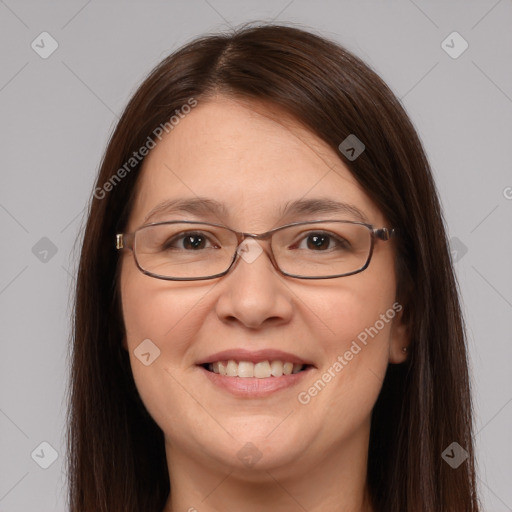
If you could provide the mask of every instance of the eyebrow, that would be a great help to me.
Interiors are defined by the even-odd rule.
[[[287,203],[281,211],[282,216],[288,215],[290,216],[307,214],[330,213],[334,213],[352,215],[362,222],[369,223],[368,219],[362,211],[354,205],[327,198],[313,198],[311,199],[302,199]]]
[[[195,197],[195,198],[164,200],[151,210],[144,220],[144,224],[155,217],[165,214],[178,213],[188,213],[199,216],[211,215],[213,214],[217,216],[227,216],[227,211],[225,205],[215,200],[205,197]]]
[[[228,211],[225,205],[213,199],[205,197],[197,197],[193,198],[183,198],[163,201],[151,210],[144,220],[144,225],[152,219],[159,216],[175,213],[189,213],[198,216],[205,216],[212,215],[220,217],[227,217]],[[289,217],[304,215],[310,215],[322,213],[334,213],[355,216],[360,222],[369,223],[368,219],[360,209],[353,205],[327,198],[312,198],[310,199],[301,199],[286,203],[279,211],[279,215]]]

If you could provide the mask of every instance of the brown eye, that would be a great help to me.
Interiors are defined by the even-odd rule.
[[[317,234],[307,236],[307,245],[308,249],[317,249],[324,250],[329,248],[329,244],[330,238],[329,236]]]
[[[206,240],[203,236],[199,235],[188,235],[183,238],[183,245],[185,249],[199,249],[204,248],[205,242],[206,244]]]
[[[178,250],[188,250],[192,251],[197,250],[208,248],[208,244],[212,245],[204,234],[199,232],[197,233],[188,232],[173,237],[166,241],[162,246],[162,250],[169,250],[173,249]]]
[[[346,240],[332,233],[324,232],[309,232],[297,245],[297,249],[306,249],[317,252],[329,250],[346,250],[350,249],[350,243]]]

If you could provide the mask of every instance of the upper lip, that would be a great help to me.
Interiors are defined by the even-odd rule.
[[[290,362],[296,364],[309,365],[313,365],[312,362],[301,358],[293,354],[275,349],[263,349],[254,351],[243,349],[229,349],[223,351],[217,352],[208,356],[196,364],[201,365],[220,361],[233,360],[240,362],[241,361],[246,361],[255,363],[268,360],[269,361],[280,360],[284,362]]]

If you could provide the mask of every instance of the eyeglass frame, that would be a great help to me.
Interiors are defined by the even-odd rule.
[[[371,224],[357,221],[324,219],[326,220],[304,221],[296,222],[277,227],[263,233],[257,234],[237,231],[224,225],[214,223],[184,220],[162,221],[142,225],[130,233],[117,233],[115,246],[117,250],[127,249],[132,251],[137,268],[144,274],[154,278],[171,281],[190,281],[209,280],[225,276],[234,266],[240,256],[238,251],[242,242],[249,238],[256,240],[270,240],[268,251],[263,249],[266,253],[275,269],[284,276],[300,279],[330,279],[350,276],[364,271],[369,266],[373,253],[376,240],[388,241],[397,235],[396,228],[376,228]],[[138,231],[151,226],[167,224],[179,224],[204,225],[223,228],[237,235],[237,245],[231,262],[225,271],[211,276],[190,278],[162,276],[143,269],[140,265],[134,249],[135,236]],[[272,248],[272,237],[275,232],[291,227],[299,225],[318,224],[327,222],[334,222],[359,225],[366,227],[370,231],[371,239],[369,253],[366,262],[360,269],[347,273],[329,276],[301,276],[284,272],[277,263]]]

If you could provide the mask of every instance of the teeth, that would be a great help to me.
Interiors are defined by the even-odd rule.
[[[254,377],[261,378],[267,378],[271,376],[271,367],[269,361],[261,361],[263,362],[259,362],[254,365]]]
[[[221,361],[219,362],[218,363],[218,369],[220,374],[223,375],[227,375],[227,363]]]
[[[227,361],[220,361],[208,364],[208,369],[213,372],[223,375],[235,377],[246,378],[254,377],[259,378],[279,377],[283,375],[287,375],[299,373],[305,366],[301,364],[296,364],[289,362],[283,362],[279,360],[267,361],[262,361],[255,364],[248,361],[243,361],[237,362],[233,360]]]
[[[240,361],[238,365],[238,376],[241,377],[254,377],[254,364],[251,362]]]
[[[295,374],[300,372],[303,366],[304,365],[298,364],[293,364],[292,374]]]
[[[227,364],[226,371],[226,375],[229,376],[238,376],[238,364],[233,360],[229,360]]]
[[[271,375],[275,377],[279,377],[283,375],[283,363],[280,361],[272,361],[271,366]]]

